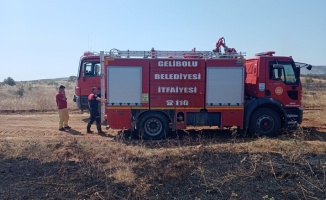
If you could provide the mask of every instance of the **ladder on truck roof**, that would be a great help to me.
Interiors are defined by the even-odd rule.
[[[243,59],[245,55],[245,52],[235,53],[223,53],[212,51],[195,51],[195,48],[191,51],[168,51],[154,50],[154,48],[153,48],[149,51],[121,51],[117,49],[112,49],[108,52],[105,52],[105,55],[110,57],[113,58],[206,58],[210,59],[217,58],[234,58]]]

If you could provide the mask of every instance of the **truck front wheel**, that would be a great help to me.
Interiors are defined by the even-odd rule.
[[[259,109],[253,113],[250,119],[249,130],[251,134],[258,136],[264,136],[273,137],[277,136],[280,130],[281,126],[281,121],[279,116],[276,112],[271,109],[267,108],[261,108],[263,109]]]
[[[144,139],[151,140],[157,140],[165,138],[168,130],[168,121],[166,117],[158,113],[151,113],[153,114],[148,113],[140,119],[139,123],[139,127],[140,137],[141,135]]]

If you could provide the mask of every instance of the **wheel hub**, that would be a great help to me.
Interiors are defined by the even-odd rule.
[[[162,125],[160,121],[156,119],[148,119],[145,124],[145,131],[148,135],[155,136],[159,134],[162,130]]]
[[[257,122],[256,126],[259,131],[263,133],[267,133],[271,131],[272,130],[274,126],[274,122],[273,118],[269,117],[271,116],[263,115],[265,116],[261,116],[257,121]]]

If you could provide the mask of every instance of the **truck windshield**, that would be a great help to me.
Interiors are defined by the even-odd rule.
[[[86,62],[88,63],[84,63],[84,68],[85,76],[100,76],[101,72],[101,67],[100,63],[96,62],[97,63]]]
[[[276,62],[271,62],[270,65],[270,79],[279,81],[283,82],[288,85],[294,85],[298,84],[299,78],[300,77],[297,77],[295,72],[294,71],[294,66],[289,62],[277,62],[277,64],[279,64],[283,65],[283,68],[273,68],[273,64],[276,64]]]

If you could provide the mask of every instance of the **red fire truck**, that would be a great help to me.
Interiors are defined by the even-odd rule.
[[[256,54],[255,58],[244,59],[244,54],[226,46],[223,37],[216,43],[216,48],[212,51],[158,51],[153,49],[149,51],[120,51],[116,49],[101,54],[89,52],[85,52],[80,61],[76,90],[75,100],[80,109],[87,107],[87,96],[90,92],[90,88],[102,86],[102,94],[105,93],[106,102],[102,104],[105,111],[107,123],[112,129],[127,129],[137,133],[145,139],[161,139],[165,137],[169,130],[177,130],[195,127],[207,127],[220,129],[233,128],[260,136],[275,136],[282,130],[286,130],[294,127],[302,122],[300,70],[301,65],[295,63],[291,57],[279,56],[274,56],[272,51]],[[220,51],[222,46],[225,52]],[[308,69],[312,67],[305,64]]]

